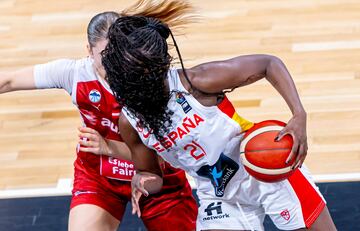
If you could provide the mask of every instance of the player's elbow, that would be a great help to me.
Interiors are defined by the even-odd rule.
[[[279,57],[271,55],[266,55],[267,62],[267,66],[266,70],[269,71],[267,70],[278,69],[280,67],[284,66],[284,63],[283,62]]]
[[[0,93],[4,93],[13,91],[14,89],[14,81],[11,73],[1,73],[0,76]]]
[[[279,81],[281,81],[283,75],[280,73],[284,73],[284,69],[285,71],[286,69],[285,65],[281,59],[275,56],[269,55],[267,58],[267,64],[265,74],[267,80],[271,82],[274,86],[278,85]]]

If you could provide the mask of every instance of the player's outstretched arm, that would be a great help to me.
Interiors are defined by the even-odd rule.
[[[57,88],[64,89],[71,95],[75,65],[76,61],[69,59],[59,59],[43,64],[41,64],[26,68],[17,71],[9,72],[0,72],[0,94],[2,93],[20,90],[45,89]]]
[[[0,94],[3,93],[19,90],[25,90],[36,89],[35,84],[33,72],[34,67],[29,67],[15,71],[1,72],[0,73]]]
[[[301,103],[299,96],[292,78],[283,62],[277,57],[269,55],[246,55],[223,61],[219,61],[202,64],[192,68],[187,71],[193,86],[205,92],[212,93],[220,92],[226,89],[231,89],[251,84],[265,77],[281,95],[288,105],[293,114],[293,116],[284,129],[279,134],[278,139],[281,139],[284,135],[289,134],[293,136],[294,142],[293,148],[288,160],[296,157],[296,159],[294,167],[301,166],[307,153],[306,117],[306,113]]]

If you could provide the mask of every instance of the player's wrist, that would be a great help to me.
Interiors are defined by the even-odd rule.
[[[106,155],[111,156],[113,155],[113,151],[110,147],[110,145],[111,145],[109,141],[105,140],[104,144],[105,142],[105,151]]]
[[[307,117],[307,114],[305,110],[303,109],[305,108],[300,108],[296,110],[295,110],[293,114],[294,117],[298,117],[304,119],[308,118]]]

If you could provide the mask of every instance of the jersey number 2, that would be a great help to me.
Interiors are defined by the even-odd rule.
[[[192,142],[184,146],[184,150],[186,151],[190,150],[190,155],[197,160],[198,160],[205,156],[206,154],[204,150],[197,142],[193,141]]]

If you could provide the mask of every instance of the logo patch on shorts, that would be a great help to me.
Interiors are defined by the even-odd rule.
[[[286,209],[284,210],[279,214],[284,218],[284,219],[288,221],[290,218],[290,214],[288,210]]]
[[[89,96],[89,100],[93,103],[98,103],[101,99],[101,95],[99,91],[95,89],[94,89],[90,91]]]
[[[204,216],[203,221],[210,220],[212,220],[228,218],[231,216],[227,213],[223,214],[222,207],[222,202],[217,202],[215,205],[215,202],[211,202],[204,211],[206,213],[207,217],[205,217]]]
[[[215,191],[215,195],[218,197],[222,197],[224,194],[225,189],[228,183],[239,169],[239,166],[235,161],[221,153],[221,154],[218,160],[215,164],[211,166],[207,165],[201,167],[196,173],[200,176],[205,177],[210,179],[214,187]]]

